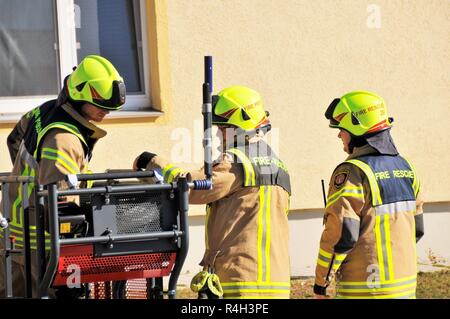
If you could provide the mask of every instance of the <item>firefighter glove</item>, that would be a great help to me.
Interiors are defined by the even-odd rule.
[[[150,162],[156,155],[156,154],[149,152],[145,151],[138,157],[137,164],[137,168],[140,169],[145,169]]]

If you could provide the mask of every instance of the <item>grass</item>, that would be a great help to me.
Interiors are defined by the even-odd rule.
[[[424,272],[418,272],[417,298],[422,299],[450,299],[450,270],[440,270],[442,271]],[[292,286],[291,293],[291,299],[308,299],[313,297],[312,289],[314,282],[314,278],[294,278],[291,282]],[[180,286],[177,291],[177,299],[197,299],[197,294],[193,293],[190,289],[184,286]],[[334,295],[334,287],[330,286],[327,291],[330,295]]]
[[[450,270],[441,270],[443,271],[423,272],[419,272],[418,277],[417,298],[426,299],[450,299]]]

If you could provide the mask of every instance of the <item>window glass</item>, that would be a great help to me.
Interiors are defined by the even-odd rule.
[[[0,97],[7,97],[57,94],[59,90],[59,76],[56,45],[57,42],[55,28],[53,0],[0,0]]]
[[[97,54],[103,56],[112,62],[124,79],[127,89],[127,94],[139,93],[143,92],[142,43],[141,39],[140,14],[139,1],[121,0],[75,0],[75,21],[77,45],[77,58],[79,63],[86,56],[90,54]]]

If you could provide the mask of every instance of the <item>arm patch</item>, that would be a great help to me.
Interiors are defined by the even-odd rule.
[[[338,189],[344,185],[347,180],[349,176],[349,172],[347,171],[343,171],[339,173],[335,176],[333,183],[334,187]]]

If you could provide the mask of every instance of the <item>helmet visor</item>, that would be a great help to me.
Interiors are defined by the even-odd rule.
[[[114,82],[113,80],[113,88],[111,98],[107,100],[101,99],[97,99],[93,98],[93,102],[100,107],[108,109],[118,109],[125,103],[126,93],[126,88],[124,82],[115,80]]]
[[[339,122],[335,119],[333,118],[333,114],[336,107],[339,103],[341,99],[339,98],[335,98],[330,104],[327,109],[325,113],[325,115],[326,119],[330,120],[330,126],[338,126],[339,124]]]
[[[220,125],[224,125],[228,122],[228,118],[222,117],[216,114],[216,106],[220,98],[218,95],[213,95],[212,98],[212,124]]]

